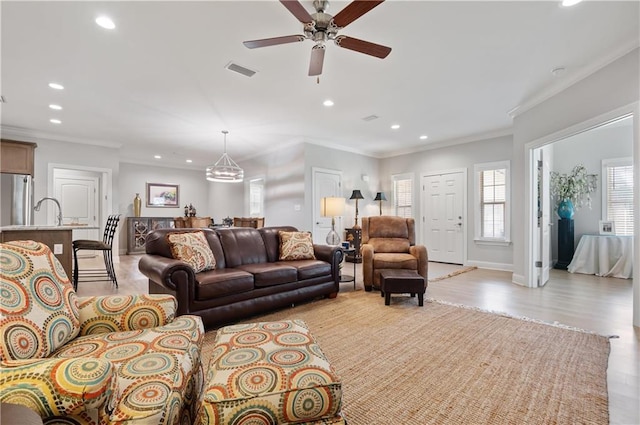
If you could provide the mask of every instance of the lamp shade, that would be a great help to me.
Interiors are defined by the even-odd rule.
[[[360,199],[364,199],[363,195],[362,195],[360,190],[353,190],[353,191],[350,198],[348,198],[352,200],[356,199],[356,200]]]
[[[376,197],[375,196],[374,200],[379,201],[387,201],[387,200],[383,192],[377,192]]]
[[[334,217],[343,215],[345,208],[345,198],[337,197],[326,197],[322,198],[321,207],[321,216],[326,217]]]

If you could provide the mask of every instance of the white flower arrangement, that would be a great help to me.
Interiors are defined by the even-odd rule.
[[[594,192],[597,188],[598,175],[594,174],[587,174],[586,168],[581,164],[577,164],[569,174],[561,174],[557,172],[551,172],[551,177],[550,184],[551,194],[556,202],[556,210],[562,201],[570,200],[576,210],[577,210],[586,204],[591,209],[591,199],[590,194]]]

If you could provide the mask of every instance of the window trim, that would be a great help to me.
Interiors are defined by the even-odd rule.
[[[266,180],[264,176],[257,176],[253,178],[246,179],[247,183],[247,199],[246,197],[247,207],[246,214],[250,217],[264,217],[265,213],[265,192]],[[258,181],[262,181],[261,187],[262,191],[260,202],[260,213],[256,214],[251,214],[251,184]]]
[[[474,164],[474,242],[479,245],[496,245],[505,246],[511,244],[511,185],[510,160]],[[505,236],[502,238],[490,238],[482,236],[481,207],[481,202],[480,173],[483,171],[495,170],[498,169],[505,169]]]
[[[608,204],[607,200],[608,196],[608,177],[607,168],[614,166],[629,166],[633,167],[633,157],[620,157],[618,158],[606,158],[601,160],[601,183],[600,181],[601,189],[601,220],[608,220]],[[635,185],[635,177],[633,182]],[[635,198],[634,200],[634,206],[635,204]],[[635,195],[635,188],[634,193]],[[634,233],[635,235],[635,228]]]
[[[411,213],[410,217],[415,219],[415,182],[414,173],[404,173],[400,174],[392,174],[392,208],[394,215],[398,216],[396,197],[396,182],[402,180],[411,180]]]

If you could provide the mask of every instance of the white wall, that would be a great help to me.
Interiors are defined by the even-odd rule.
[[[479,245],[473,242],[475,229],[474,210],[474,181],[473,164],[505,160],[510,160],[512,156],[512,140],[510,136],[496,138],[408,154],[381,160],[380,174],[385,192],[391,194],[392,183],[391,175],[410,172],[414,174],[415,203],[414,216],[418,224],[417,231],[422,232],[422,220],[423,212],[421,208],[420,176],[429,172],[463,168],[467,168],[467,211],[465,220],[467,241],[467,263],[490,267],[510,270],[513,262],[512,246]],[[421,233],[416,237],[420,241],[425,241]],[[511,187],[512,192],[518,188]]]
[[[602,189],[604,182],[601,172],[601,163],[603,159],[607,159],[627,157],[633,157],[633,128],[631,119],[626,119],[627,125],[607,126],[586,131],[551,144],[554,161],[552,170],[564,174],[569,173],[576,164],[583,164],[586,168],[588,173],[598,175],[598,183],[597,190],[591,194],[591,208],[586,206],[576,211],[574,218],[574,241],[575,247],[583,234],[597,234],[599,230],[599,220],[603,219],[602,214]],[[552,233],[552,258],[557,260],[557,225]],[[558,217],[555,213],[551,218],[556,225]]]
[[[379,159],[354,153],[341,151],[308,143],[303,146],[305,150],[304,157],[304,183],[305,199],[304,208],[307,212],[304,216],[304,229],[309,230],[313,229],[312,171],[314,167],[342,171],[342,196],[346,198],[345,213],[342,221],[343,229],[336,229],[344,239],[344,228],[351,228],[355,223],[355,201],[349,199],[354,189],[360,189],[365,199],[358,201],[359,218],[378,214],[378,203],[372,200],[380,189],[379,172]],[[363,176],[368,176],[368,181],[363,181]]]
[[[514,192],[513,226],[514,254],[514,281],[525,284],[531,281],[532,265],[524,263],[529,259],[529,222],[531,213],[526,207],[531,190],[525,185],[528,180],[528,149],[526,145],[531,144],[571,127],[579,125],[600,116],[622,109],[633,111],[640,99],[639,68],[640,58],[639,49],[637,48],[629,53],[554,96],[514,118],[514,152],[512,168],[512,179],[514,187],[522,189]],[[634,273],[634,324],[640,327],[640,267],[636,267]],[[636,171],[640,160],[640,144],[637,115],[634,120],[634,162]],[[636,214],[635,263],[640,265],[638,222]],[[636,172],[635,179],[636,187],[640,186],[640,174]]]

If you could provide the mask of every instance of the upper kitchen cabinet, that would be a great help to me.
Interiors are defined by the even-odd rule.
[[[37,143],[15,141],[3,139],[0,142],[0,172],[4,173],[34,175],[34,153]]]

